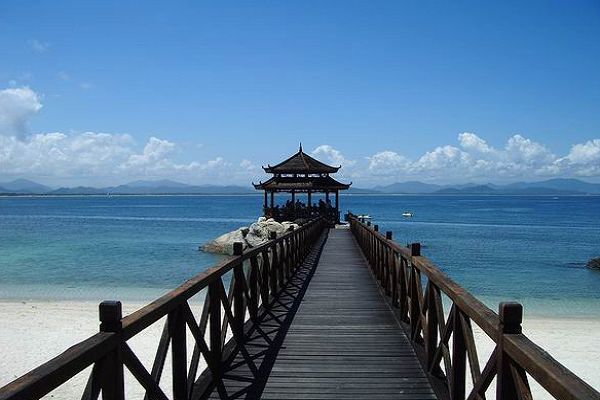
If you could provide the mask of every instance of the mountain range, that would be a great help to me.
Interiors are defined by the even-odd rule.
[[[0,183],[0,194],[34,194],[57,195],[95,195],[118,194],[135,194],[139,195],[150,194],[244,194],[255,193],[254,188],[232,185],[191,185],[169,180],[143,181],[136,181],[121,185],[105,187],[90,187],[86,186],[68,187],[62,187],[54,189],[26,179],[20,179],[6,183]]]
[[[600,184],[587,182],[576,179],[550,179],[550,180],[531,182],[518,182],[507,184],[478,184],[442,185],[426,183],[418,181],[399,182],[370,189],[352,187],[347,193],[352,194],[420,194],[443,195],[567,195],[600,194]],[[145,195],[154,194],[251,194],[256,192],[252,187],[235,185],[191,185],[170,180],[140,180],[117,186],[103,187],[89,187],[85,186],[53,188],[27,179],[18,179],[10,182],[0,183],[0,194],[5,195],[27,194],[62,195],[90,195],[123,194]]]
[[[600,184],[587,182],[576,179],[558,179],[530,182],[518,182],[507,184],[494,184],[490,183],[484,184],[440,185],[413,181],[401,183],[396,183],[385,186],[378,186],[373,189],[381,193],[394,194],[426,194],[449,195],[570,195],[593,194],[600,194]]]

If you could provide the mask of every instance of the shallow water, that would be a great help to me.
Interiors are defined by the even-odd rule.
[[[150,299],[177,285],[217,261],[221,257],[198,251],[198,246],[220,234],[250,223],[259,216],[263,196],[82,196],[78,197],[40,197],[0,198],[0,299],[74,299],[99,300],[106,298]],[[341,197],[341,209],[371,215],[382,231],[391,230],[400,243],[418,241],[423,244],[423,252],[459,283],[493,305],[500,299],[518,299],[541,314],[568,313],[600,315],[600,272],[588,270],[584,265],[587,260],[600,255],[600,197],[468,196],[394,196],[349,195]],[[414,218],[406,219],[401,214],[405,211],[414,212]]]

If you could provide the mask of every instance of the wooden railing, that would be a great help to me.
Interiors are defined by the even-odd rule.
[[[381,234],[377,226],[359,221],[356,216],[350,214],[348,218],[352,231],[369,262],[373,274],[386,298],[407,332],[438,397],[442,399],[485,399],[486,392],[496,378],[496,399],[532,399],[528,378],[533,378],[555,399],[600,399],[600,394],[524,335],[521,330],[523,307],[518,303],[500,303],[498,315],[447,276],[429,260],[420,254],[420,246],[417,242],[405,248],[392,240],[392,233]],[[481,370],[472,324],[477,325],[495,344],[494,350]],[[442,301],[442,294],[450,300],[451,305],[446,317]],[[470,372],[472,383],[470,393],[467,393],[467,364]]]
[[[29,400],[41,398],[89,367],[93,366],[82,399],[97,399],[101,393],[104,400],[121,400],[125,398],[124,377],[125,366],[146,391],[145,399],[167,400],[167,396],[161,387],[160,380],[167,360],[168,350],[171,346],[172,399],[181,400],[196,399],[218,387],[225,363],[239,351],[245,358],[251,371],[257,371],[244,346],[246,330],[263,308],[267,307],[305,258],[325,228],[324,219],[318,218],[287,234],[244,252],[240,242],[234,246],[234,256],[199,274],[157,300],[122,319],[120,302],[108,301],[100,304],[100,332],[75,345],[56,357],[0,389],[0,400]],[[147,370],[129,345],[127,341],[165,317],[165,323],[151,370]],[[202,311],[197,320],[190,306],[189,299],[203,295],[204,299]],[[194,339],[192,356],[188,363],[186,338],[188,329]],[[203,361],[207,367],[199,375],[198,370]],[[224,289],[226,281],[230,282],[229,290]]]

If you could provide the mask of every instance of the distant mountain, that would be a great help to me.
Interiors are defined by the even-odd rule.
[[[585,194],[583,192],[556,189],[544,187],[534,187],[512,188],[499,186],[493,187],[490,185],[472,185],[459,188],[458,187],[441,189],[433,193],[437,195],[570,195]]]
[[[65,188],[65,186],[47,193],[53,195],[101,195],[107,193],[106,189],[89,187],[79,186],[80,187]]]
[[[17,179],[10,182],[0,183],[0,187],[5,188],[6,192],[17,193],[40,194],[46,193],[51,191],[52,189],[49,187],[30,180],[24,179]]]
[[[351,194],[417,194],[450,195],[565,195],[600,194],[600,184],[587,182],[576,179],[550,179],[550,180],[531,182],[517,182],[509,184],[479,184],[471,183],[452,185],[439,185],[416,181],[400,182],[382,186],[377,186],[372,189],[351,187],[346,193]],[[7,183],[0,183],[0,191],[3,195],[12,194],[36,194],[75,195],[130,194],[134,195],[155,194],[249,194],[258,193],[250,186],[228,185],[224,186],[216,185],[192,185],[170,180],[140,180],[117,186],[95,188],[86,186],[70,187],[64,187],[54,190],[49,187],[27,179],[18,179]]]
[[[105,188],[108,193],[115,194],[239,194],[256,193],[252,188],[233,185],[222,186],[216,185],[201,185],[197,186],[184,184],[176,182],[167,181],[144,182],[141,185],[138,180],[134,185],[128,184],[109,188]]]
[[[451,187],[440,189],[432,193],[434,194],[444,195],[467,194],[499,194],[500,191],[487,185],[467,185],[469,186],[457,187]]]
[[[430,184],[417,181],[401,182],[383,186],[377,186],[373,189],[388,194],[396,193],[401,194],[434,194],[438,195],[469,194],[528,195],[563,195],[600,194],[600,184],[587,182],[576,179],[550,179],[550,180],[531,182],[518,182],[510,184],[491,184],[493,183],[481,184],[470,183],[451,185],[443,185]]]
[[[436,184],[429,184],[417,181],[409,181],[407,182],[395,183],[383,186],[378,186],[374,187],[374,190],[384,193],[411,194],[423,194],[432,193],[444,187]]]
[[[239,186],[225,186],[211,185],[195,186],[182,184],[175,186],[159,186],[161,185],[151,186],[137,185],[131,186],[128,184],[114,187],[95,188],[89,187],[60,188],[49,193],[52,194],[60,195],[117,194],[141,195],[164,194],[241,194],[256,193],[251,188]]]
[[[358,188],[351,187],[347,190],[342,192],[342,193],[349,194],[381,194],[382,192],[378,190],[374,189]]]
[[[157,188],[161,187],[180,188],[185,188],[191,186],[187,184],[166,179],[161,180],[141,180],[130,182],[122,186],[126,186],[136,188]]]
[[[513,188],[517,189],[532,188],[546,188],[559,190],[574,191],[592,194],[600,194],[600,184],[591,183],[575,179],[550,179],[550,180],[531,182],[519,182],[511,184],[505,186],[505,188]]]

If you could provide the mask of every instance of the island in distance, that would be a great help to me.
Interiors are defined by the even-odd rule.
[[[473,183],[457,185],[440,185],[415,181],[401,182],[370,188],[353,188],[348,191],[349,194],[416,194],[439,195],[583,195],[600,195],[600,183],[593,183],[575,179],[552,179],[536,182],[518,182],[507,184],[477,184]],[[168,180],[140,180],[116,186],[104,187],[96,187],[84,186],[55,188],[26,179],[17,179],[10,182],[0,183],[0,195],[104,195],[108,194],[123,195],[192,194],[219,194],[223,195],[246,194],[254,194],[257,192],[250,186],[228,185],[194,185]]]

